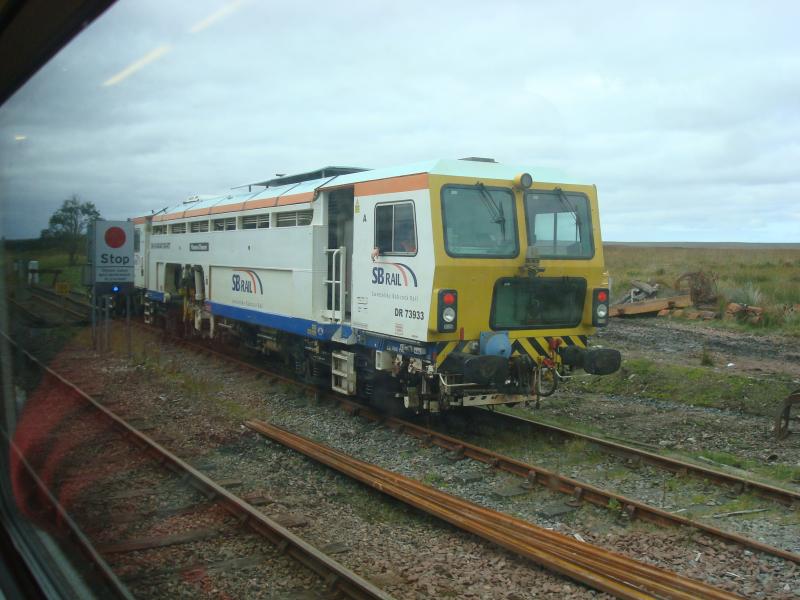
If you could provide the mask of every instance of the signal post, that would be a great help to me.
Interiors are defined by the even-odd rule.
[[[97,349],[99,345],[108,350],[110,307],[112,299],[124,297],[126,302],[127,342],[129,355],[131,348],[130,310],[130,292],[133,288],[134,276],[134,224],[129,221],[110,221],[96,220],[89,227],[89,255],[88,283],[92,289],[92,332],[93,348]],[[98,344],[97,313],[99,309],[104,311],[103,344]],[[103,298],[102,306],[97,300]]]

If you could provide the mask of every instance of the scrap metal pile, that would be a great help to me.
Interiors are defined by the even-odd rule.
[[[714,304],[717,300],[716,275],[699,271],[681,275],[672,286],[672,290],[666,290],[658,283],[635,280],[631,282],[632,287],[622,300],[610,308],[610,317],[652,314],[660,316],[681,316],[691,319],[715,319],[717,315]]]

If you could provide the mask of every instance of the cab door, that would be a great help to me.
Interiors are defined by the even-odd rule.
[[[334,322],[349,323],[351,319],[352,274],[353,260],[353,238],[354,194],[353,187],[331,191],[328,198],[327,224],[328,228],[326,288],[326,316]]]

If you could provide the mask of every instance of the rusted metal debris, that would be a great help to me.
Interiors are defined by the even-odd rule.
[[[707,598],[730,599],[740,597],[709,585],[648,564],[534,525],[506,514],[488,509],[425,485],[418,481],[364,462],[334,449],[262,421],[246,421],[248,427],[382,492],[423,510],[441,519],[528,558],[541,565],[597,589],[628,599],[664,598],[681,599]]]
[[[621,304],[635,303],[655,298],[661,286],[657,283],[650,283],[632,279],[631,284],[632,287],[620,303]]]
[[[776,416],[774,431],[775,435],[778,439],[786,439],[792,432],[789,425],[793,421],[800,421],[800,415],[797,415],[797,411],[800,411],[800,389],[791,392],[783,402]],[[795,411],[795,416],[791,416],[793,411]]]
[[[649,283],[636,280],[631,281],[632,288],[619,303],[610,308],[610,317],[652,314],[663,316],[677,316],[694,320],[698,319],[709,320],[718,317],[715,306],[718,296],[716,274],[699,271],[685,273],[678,278],[673,285],[678,294],[666,297],[657,297],[662,290],[659,283]],[[694,310],[683,310],[694,306]]]
[[[676,281],[674,285],[675,289],[682,289],[683,285],[687,283],[693,306],[714,306],[718,299],[717,281],[718,277],[716,273],[700,271],[683,273]]]

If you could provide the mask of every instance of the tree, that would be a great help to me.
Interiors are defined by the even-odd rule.
[[[48,229],[42,231],[41,236],[42,240],[55,239],[68,251],[70,265],[75,265],[75,258],[85,239],[85,234],[89,223],[100,218],[100,214],[92,202],[80,202],[77,196],[73,194],[71,198],[64,201],[61,207],[50,217]]]

